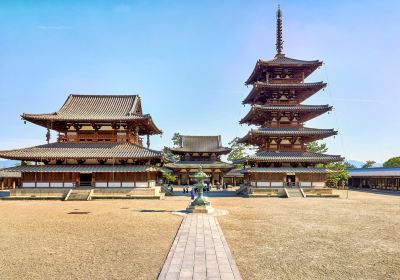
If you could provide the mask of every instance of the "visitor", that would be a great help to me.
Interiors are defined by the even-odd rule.
[[[195,195],[195,187],[192,187],[191,192],[191,199],[193,202]]]

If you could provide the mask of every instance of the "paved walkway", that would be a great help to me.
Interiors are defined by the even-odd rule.
[[[228,279],[242,279],[238,269],[217,220],[214,216],[203,214],[188,214],[184,219],[176,236],[158,279],[160,280],[181,279],[219,279],[223,280]]]

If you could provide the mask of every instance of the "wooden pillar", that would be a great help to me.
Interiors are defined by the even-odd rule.
[[[180,171],[179,170],[178,177],[178,185],[181,185],[181,177],[182,175]]]
[[[2,180],[1,183],[1,190],[4,190],[4,180]]]
[[[234,176],[232,180],[233,180],[233,186],[236,186],[236,180]]]
[[[190,179],[189,174],[190,176],[190,170],[185,171],[187,172],[187,178],[186,182],[187,180],[186,184],[189,185],[190,183]]]
[[[15,179],[13,179],[12,188],[15,189],[16,188],[16,184]]]
[[[95,187],[96,183],[96,174],[94,171],[92,174],[92,179],[91,186],[94,187]]]

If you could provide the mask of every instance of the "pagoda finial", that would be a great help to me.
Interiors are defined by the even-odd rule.
[[[277,55],[283,55],[282,50],[283,52],[283,45],[282,26],[282,12],[280,8],[280,5],[278,5],[277,16],[277,24],[276,41],[276,45]]]

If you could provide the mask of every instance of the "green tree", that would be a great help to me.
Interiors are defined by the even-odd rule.
[[[372,160],[367,160],[367,162],[361,167],[364,168],[372,168],[376,162]]]
[[[348,174],[346,162],[339,162],[330,164],[329,163],[326,167],[336,172],[328,173],[327,178],[327,185],[330,187],[336,187],[344,182],[347,184],[347,182],[350,177],[349,172]]]
[[[239,143],[238,140],[241,138],[237,137],[230,142],[229,143],[231,149],[232,149],[228,156],[228,160],[233,162],[233,161],[241,159],[245,157],[246,155],[246,147],[243,143]]]
[[[177,155],[175,155],[172,153],[170,148],[165,146],[162,151],[166,159],[173,162],[176,162],[180,160],[180,157]],[[173,146],[179,146],[180,140],[181,135],[178,133],[174,133],[171,139],[173,143]]]
[[[395,157],[391,158],[384,163],[383,164],[384,167],[400,167],[400,155],[399,157]]]
[[[307,149],[308,152],[319,153],[326,153],[328,149],[325,143],[320,143],[317,141],[313,141],[308,144]]]
[[[177,177],[167,172],[163,172],[162,175],[162,176],[167,183],[175,183],[177,181]]]
[[[179,146],[180,142],[181,135],[180,134],[176,132],[177,133],[174,133],[172,138],[171,139],[173,143],[174,146]]]

